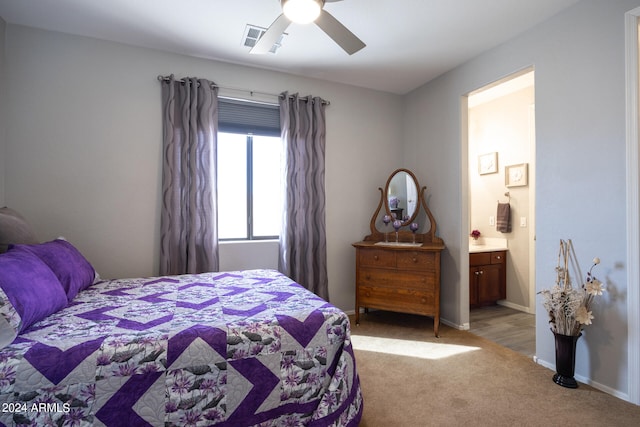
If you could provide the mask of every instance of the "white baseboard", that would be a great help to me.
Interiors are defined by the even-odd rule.
[[[445,324],[455,329],[462,330],[469,330],[469,323],[465,323],[461,325],[457,324],[456,324],[445,319],[441,318],[440,321],[441,324]],[[346,315],[352,316],[350,315],[355,315],[355,310],[344,311]],[[360,310],[360,314],[364,314],[364,310],[362,307]],[[374,311],[377,309],[370,309],[370,311]]]
[[[469,330],[470,326],[469,327],[469,323],[457,324],[443,318],[440,318],[440,323],[444,324],[455,329],[460,330]]]
[[[497,302],[497,304],[503,306],[530,314],[535,314],[535,309],[533,310],[528,307],[527,307],[512,303],[506,300],[501,300]]]
[[[618,398],[626,401],[630,401],[629,395],[621,392],[605,385],[595,382],[588,378],[581,375],[576,374],[574,378],[581,383],[586,384],[605,393],[609,394]],[[555,363],[544,360],[534,356],[533,358],[534,362],[544,367],[549,369],[552,373],[555,372]]]

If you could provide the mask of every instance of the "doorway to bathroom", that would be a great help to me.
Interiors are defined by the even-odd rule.
[[[469,331],[531,356],[535,355],[535,115],[534,70],[527,69],[474,91],[468,95],[468,134],[469,220]]]

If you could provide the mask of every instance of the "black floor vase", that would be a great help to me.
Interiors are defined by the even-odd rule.
[[[574,336],[570,336],[554,333],[555,340],[556,373],[553,377],[553,381],[557,384],[569,388],[577,388],[578,384],[574,377],[575,366],[576,346],[577,341],[581,335]]]

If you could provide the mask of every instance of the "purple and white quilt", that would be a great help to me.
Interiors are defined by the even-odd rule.
[[[251,270],[234,272],[115,280],[100,282],[79,293],[66,308],[34,324],[0,352],[0,423],[5,425],[72,426],[357,426],[362,415],[362,398],[350,336],[350,325],[346,314],[274,270]]]

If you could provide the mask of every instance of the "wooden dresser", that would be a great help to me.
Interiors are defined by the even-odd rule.
[[[445,246],[441,238],[436,236],[436,222],[426,203],[425,193],[426,187],[420,187],[414,174],[406,169],[398,169],[390,175],[384,190],[380,187],[380,201],[371,219],[370,226],[371,234],[364,237],[363,241],[352,244],[356,249],[356,292],[355,299],[356,325],[360,320],[360,309],[364,308],[366,313],[369,308],[422,315],[433,317],[435,335],[439,336],[440,308],[440,265],[441,253]],[[401,220],[395,221],[398,230],[390,228],[397,216],[395,209],[402,209],[405,213]],[[391,209],[388,202],[390,197],[402,204]]]
[[[445,245],[423,245],[419,246],[383,244],[365,241],[352,244],[356,249],[356,324],[359,323],[360,307],[371,308],[429,316],[434,318],[434,333],[438,337],[440,312],[440,254]]]

